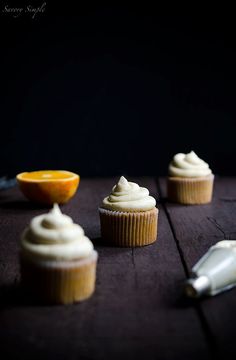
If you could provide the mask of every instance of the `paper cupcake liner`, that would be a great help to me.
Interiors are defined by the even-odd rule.
[[[167,185],[168,199],[171,201],[183,204],[203,204],[210,203],[212,199],[213,185],[214,179],[214,175],[209,175],[209,176],[198,178],[187,178],[169,177],[167,181]]]
[[[68,304],[84,300],[90,297],[93,293],[95,288],[97,252],[93,251],[92,255],[87,259],[68,261],[43,261],[33,260],[21,255],[21,266],[22,284],[25,289],[44,302],[56,304]]]
[[[107,210],[108,209],[99,208],[100,219],[101,227],[101,235],[104,240],[116,246],[125,247],[133,247],[144,246],[152,243],[156,240],[157,236],[158,208],[147,211],[141,212],[123,212]]]

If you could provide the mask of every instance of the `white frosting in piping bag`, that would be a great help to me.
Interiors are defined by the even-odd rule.
[[[195,297],[199,297],[205,294],[214,296],[215,295],[236,286],[236,240],[223,240],[210,247],[210,248],[206,253],[195,265],[192,270],[192,277],[186,283],[186,292],[188,296]]]
[[[211,247],[214,248],[226,248],[231,249],[236,252],[236,240],[223,240],[219,242],[218,242],[213,246]]]
[[[112,193],[107,197],[103,201],[102,206],[103,208],[115,211],[122,211],[127,212],[136,211],[145,211],[153,209],[156,205],[156,201],[153,197],[149,196],[149,192],[148,189],[141,187],[137,184],[132,182],[128,182],[125,177],[122,176],[117,184],[112,189]]]
[[[55,203],[53,209],[47,214],[40,215],[33,218],[28,228],[24,232],[22,236],[21,246],[22,252],[29,256],[46,259],[61,260],[68,260],[84,258],[90,255],[93,250],[93,244],[84,234],[83,228],[73,222],[69,216],[62,214],[58,205]]]
[[[208,164],[197,156],[192,150],[191,152],[187,154],[179,153],[175,155],[172,161],[169,166],[169,174],[170,176],[179,177],[201,177],[210,175],[212,172],[210,169]]]

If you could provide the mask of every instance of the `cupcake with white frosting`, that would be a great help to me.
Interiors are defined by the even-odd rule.
[[[169,175],[167,183],[168,198],[170,201],[177,202],[183,204],[205,204],[211,202],[212,197],[214,176],[208,164],[197,156],[192,150],[191,152],[187,154],[179,153],[174,156],[169,166]]]
[[[158,210],[156,207],[156,201],[149,193],[148,189],[141,187],[137,184],[132,182],[129,182],[122,176],[117,184],[113,187],[110,195],[104,198],[102,205],[99,209],[101,228],[101,235],[104,240],[113,245],[127,247],[143,246],[153,243],[157,237],[157,232]]]
[[[20,256],[21,264],[22,284],[41,299],[51,303],[66,304],[72,303],[86,299],[90,297],[94,291],[96,274],[97,253],[94,249],[92,242],[86,237],[83,230],[79,225],[75,224],[69,216],[62,214],[58,205],[55,203],[53,209],[47,214],[37,216],[31,220],[30,224],[22,234]]]

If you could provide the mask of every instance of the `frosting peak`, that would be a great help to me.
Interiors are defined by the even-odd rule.
[[[47,215],[45,215],[42,221],[42,226],[46,227],[44,228],[55,229],[59,229],[64,227],[69,226],[73,223],[72,219],[68,216],[61,213],[61,211],[58,205],[59,204],[54,203],[53,208]],[[32,222],[36,220],[34,219],[33,219]]]
[[[128,182],[125,177],[121,176],[117,184],[113,187],[110,195],[104,198],[102,206],[107,209],[115,211],[122,211],[126,212],[137,211],[145,211],[153,209],[155,207],[156,203],[155,199],[149,195],[148,189],[141,187],[137,184],[132,182]]]
[[[121,176],[117,184],[114,189],[116,192],[120,192],[124,190],[125,189],[129,190],[131,187],[129,183],[125,177],[123,176]]]
[[[179,153],[175,155],[172,161],[169,166],[169,176],[184,177],[198,177],[207,176],[211,174],[212,172],[207,163],[198,157],[196,153],[192,150],[191,152],[187,154]]]
[[[198,157],[194,151],[191,151],[191,152],[185,155],[185,157],[186,161],[187,161],[191,164],[196,165],[200,163],[201,163],[201,159]]]
[[[91,242],[84,234],[83,228],[74,223],[70,217],[61,213],[61,211],[58,205],[54,204],[53,209],[47,214],[39,215],[32,219],[28,228],[24,232],[22,238],[22,250],[29,255],[51,259],[61,259],[61,260],[82,258],[89,255],[93,249],[93,246]]]

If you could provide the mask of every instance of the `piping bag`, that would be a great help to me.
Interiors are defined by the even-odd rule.
[[[205,255],[196,263],[192,270],[192,277],[186,281],[185,290],[186,295],[193,298],[197,298],[205,295],[212,296],[220,293],[230,289],[236,286],[236,240],[224,240],[217,243],[209,249]]]

